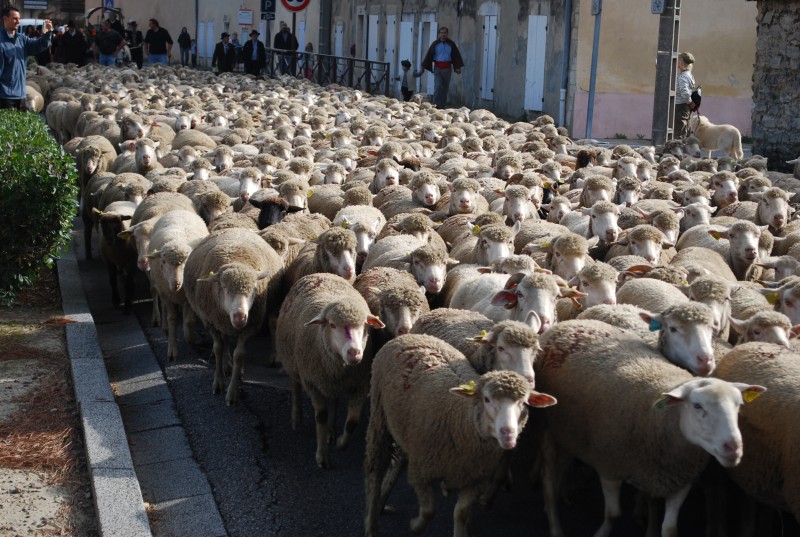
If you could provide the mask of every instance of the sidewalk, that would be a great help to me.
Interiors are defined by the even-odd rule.
[[[135,316],[125,316],[111,306],[107,278],[101,261],[78,262],[73,242],[57,264],[64,316],[75,322],[66,325],[66,334],[76,398],[80,411],[100,533],[105,537],[223,537],[227,534],[205,474],[194,459],[164,376]],[[153,527],[151,531],[144,502],[149,504]],[[76,219],[75,237],[83,237]],[[98,320],[91,313],[90,304]]]

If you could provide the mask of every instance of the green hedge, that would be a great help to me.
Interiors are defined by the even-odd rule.
[[[64,151],[50,134],[46,125],[38,115],[11,110],[0,110],[0,304],[11,304],[18,290],[34,284],[42,268],[51,266],[70,241],[73,217],[77,207],[77,173],[74,159]]]

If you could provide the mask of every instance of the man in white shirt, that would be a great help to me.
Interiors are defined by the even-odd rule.
[[[690,116],[693,109],[691,95],[695,88],[696,84],[694,77],[692,73],[692,68],[695,61],[694,56],[690,53],[684,52],[679,54],[678,59],[678,67],[679,73],[676,80],[675,114],[674,121],[675,138],[681,139],[687,136],[687,128]]]

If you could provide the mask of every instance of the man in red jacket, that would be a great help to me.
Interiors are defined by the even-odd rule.
[[[432,43],[422,61],[422,69],[429,71],[434,74],[434,93],[433,102],[437,107],[442,109],[446,107],[447,99],[452,70],[460,74],[464,64],[460,53],[455,43],[448,38],[449,33],[447,27],[441,27],[438,32],[438,39]],[[422,75],[421,70],[416,76]]]

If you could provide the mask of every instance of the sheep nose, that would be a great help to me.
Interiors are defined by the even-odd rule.
[[[241,194],[241,198],[243,202],[247,202],[249,200],[250,196],[251,195],[247,192],[245,192]]]
[[[398,328],[398,335],[404,335],[409,333],[410,331],[410,327],[406,325],[405,325]]]
[[[362,357],[362,353],[361,349],[357,348],[350,348],[347,352],[346,362],[350,364],[355,364],[360,361]]]
[[[773,218],[773,227],[778,228],[778,227],[782,227],[784,224],[784,219],[783,215],[779,215]]]
[[[525,219],[525,215],[520,212],[516,212],[518,213],[514,213],[512,219],[515,221],[523,222]]]
[[[248,312],[238,311],[233,313],[232,317],[234,326],[240,328],[247,324],[248,316]]]
[[[618,233],[614,230],[609,230],[607,231],[606,232],[606,237],[608,242],[612,242],[616,240],[618,236]]]
[[[614,298],[608,298],[603,301],[603,304],[610,305],[615,305],[616,303],[616,299]]]
[[[354,272],[353,267],[348,266],[342,269],[342,277],[346,279],[348,279],[352,277],[353,273]]]

